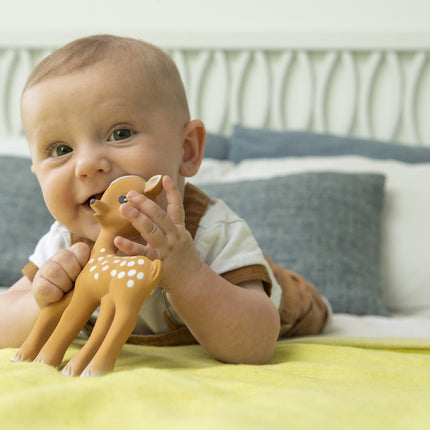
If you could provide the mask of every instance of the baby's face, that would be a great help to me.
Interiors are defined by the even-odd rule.
[[[100,230],[89,204],[90,198],[100,196],[114,179],[127,174],[139,175],[147,179],[156,174],[170,175],[182,191],[183,179],[180,173],[183,156],[184,120],[176,117],[160,103],[154,90],[142,77],[142,71],[127,65],[120,67],[111,62],[104,62],[92,67],[64,76],[49,78],[28,89],[22,99],[22,118],[33,161],[33,169],[39,180],[47,206],[55,218],[73,233],[81,237],[95,240]]]

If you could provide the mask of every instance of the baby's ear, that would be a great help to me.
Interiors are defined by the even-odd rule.
[[[179,173],[185,177],[190,177],[195,175],[198,171],[203,158],[205,141],[206,141],[206,131],[203,122],[199,120],[193,120],[186,125],[184,129],[183,154],[183,158]]]
[[[147,197],[153,200],[161,193],[162,189],[162,175],[157,175],[152,177],[146,182],[145,187],[143,194]]]

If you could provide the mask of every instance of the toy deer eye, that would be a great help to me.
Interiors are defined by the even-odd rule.
[[[121,195],[118,199],[119,203],[122,204],[127,202],[127,199],[125,195]]]

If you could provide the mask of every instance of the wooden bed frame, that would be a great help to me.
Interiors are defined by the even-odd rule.
[[[187,91],[193,116],[204,120],[209,131],[228,135],[234,124],[282,130],[294,129],[378,139],[409,144],[430,145],[430,122],[427,117],[430,110],[430,34],[376,35],[350,35],[268,34],[257,37],[253,34],[223,36],[207,34],[197,39],[186,35],[152,34],[133,34],[167,50],[175,60],[181,72]],[[21,136],[22,130],[19,114],[19,96],[26,77],[37,62],[51,51],[80,35],[55,37],[0,33],[0,136]]]

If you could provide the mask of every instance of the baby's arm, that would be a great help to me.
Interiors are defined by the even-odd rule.
[[[42,308],[61,299],[65,293],[71,290],[76,279],[89,256],[89,247],[82,243],[77,243],[68,250],[60,250],[50,259],[42,265],[32,283],[25,275],[0,296],[0,348],[20,346],[31,330]]]
[[[35,322],[40,312],[40,310],[35,301],[32,292],[32,286],[31,282],[27,277],[23,276],[0,297],[0,348],[13,347],[19,347],[27,336]]]
[[[160,284],[166,291],[170,302],[199,342],[215,357],[226,362],[264,363],[270,360],[279,331],[279,313],[265,293],[260,282],[247,282],[238,287],[218,275],[207,265],[201,261],[191,236],[185,227],[185,216],[181,196],[175,185],[169,178],[165,177],[162,182],[169,203],[165,212],[152,201],[137,193],[127,194],[129,204],[121,205],[121,214],[129,219],[147,242],[144,246],[120,237],[115,238],[115,244],[127,254],[145,254],[153,258],[160,258],[163,262],[163,276]]]

